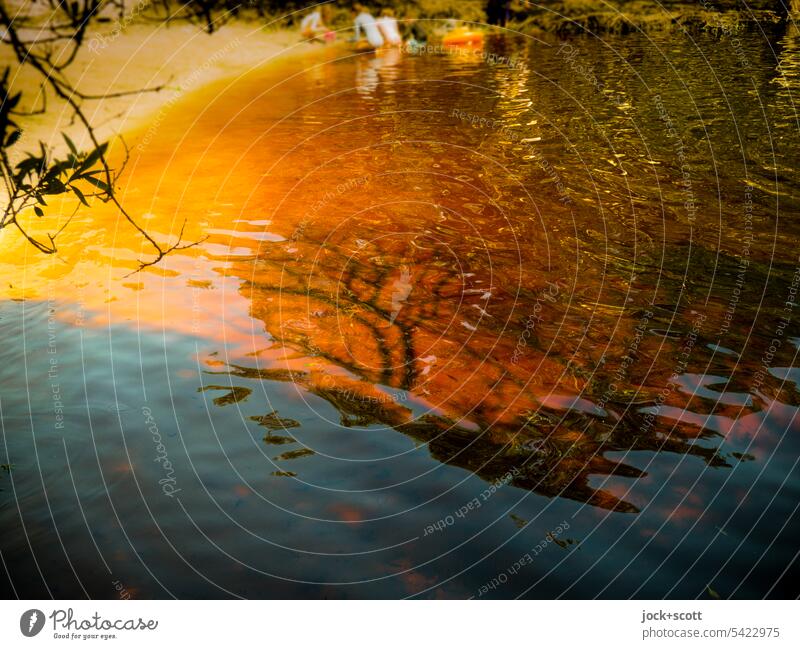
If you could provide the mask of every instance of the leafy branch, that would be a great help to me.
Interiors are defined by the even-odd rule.
[[[6,203],[0,212],[0,229],[14,225],[30,243],[43,253],[50,254],[57,252],[56,239],[73,218],[75,211],[58,230],[42,239],[29,234],[19,220],[31,208],[38,218],[44,216],[49,197],[69,194],[76,199],[76,212],[81,205],[89,206],[91,198],[113,204],[119,212],[145,239],[154,251],[154,259],[140,262],[139,270],[157,263],[172,251],[189,248],[199,243],[182,244],[186,221],[182,225],[177,243],[170,245],[160,244],[135,220],[120,202],[115,189],[116,183],[127,161],[127,146],[125,159],[118,170],[112,169],[107,158],[108,142],[101,142],[83,110],[83,102],[128,94],[128,92],[93,95],[83,94],[62,73],[74,60],[84,40],[88,27],[104,7],[113,5],[122,14],[125,2],[98,0],[30,0],[28,8],[39,8],[46,4],[49,14],[43,25],[34,13],[12,15],[5,5],[5,0],[0,0],[0,24],[5,30],[0,42],[11,49],[20,66],[32,68],[42,77],[44,85],[69,107],[73,117],[82,127],[91,145],[90,151],[81,152],[67,136],[62,134],[69,153],[64,157],[56,157],[50,148],[40,141],[36,153],[27,152],[18,163],[12,161],[9,150],[20,142],[23,132],[14,118],[23,113],[18,110],[22,97],[22,92],[12,93],[8,83],[10,68],[6,68],[0,79],[0,173],[3,179]],[[22,37],[22,31],[33,31],[30,27],[36,27],[35,37]],[[161,87],[143,89],[138,92],[157,92]]]

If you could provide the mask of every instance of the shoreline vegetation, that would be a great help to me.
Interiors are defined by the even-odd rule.
[[[114,182],[123,171],[109,166],[106,147],[116,159],[123,135],[147,130],[147,124],[175,106],[179,98],[227,78],[240,76],[289,54],[301,54],[322,46],[305,41],[298,32],[299,22],[307,12],[308,2],[204,0],[177,4],[171,0],[80,0],[62,17],[45,2],[0,0],[0,77],[6,71],[0,91],[4,184],[0,189],[0,240],[12,225],[39,250],[48,254],[58,250],[49,230],[42,236],[29,236],[25,224],[37,231],[50,194],[70,194],[79,209],[97,200],[115,203]],[[783,29],[800,17],[800,0],[756,0],[745,4],[734,0],[699,0],[691,3],[666,0],[563,0],[539,3],[515,1],[508,3],[507,25],[485,27],[486,31],[501,30],[508,34],[547,34],[562,39],[584,34],[680,31],[703,31],[724,39],[744,30],[759,29],[768,32]],[[406,31],[413,22],[431,44],[459,22],[486,24],[485,0],[376,0],[369,5],[375,11],[392,6]],[[351,26],[350,2],[331,2],[331,26],[345,42]],[[118,206],[120,211],[153,247],[157,262],[167,252]],[[15,178],[15,168],[27,159],[27,176]],[[55,223],[58,233],[72,219],[67,215]],[[100,168],[93,172],[87,160]]]
[[[659,2],[648,0],[562,0],[561,2],[537,3],[534,8],[512,13],[510,27],[521,31],[532,30],[564,35],[574,35],[588,33],[600,35],[604,33],[624,34],[637,31],[652,32],[674,31],[707,32],[720,36],[748,29],[768,29],[792,18],[788,0],[784,3],[780,1],[756,1],[745,3],[734,0],[698,0],[694,2],[663,0]],[[800,3],[794,1],[794,12],[800,11]]]

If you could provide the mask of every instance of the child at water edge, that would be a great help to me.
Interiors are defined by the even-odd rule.
[[[403,41],[399,31],[397,21],[391,8],[385,8],[376,22],[381,33],[387,44],[394,46],[402,45]]]
[[[315,39],[334,40],[335,34],[325,25],[329,17],[329,7],[326,5],[319,10],[315,10],[305,16],[301,22],[300,27],[301,35],[305,38],[313,40]]]
[[[352,12],[355,16],[354,24],[355,32],[355,37],[354,39],[357,43],[363,30],[366,39],[373,48],[378,48],[383,46],[384,40],[375,18],[371,15],[363,5],[355,3]]]

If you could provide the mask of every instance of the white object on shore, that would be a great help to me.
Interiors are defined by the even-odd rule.
[[[382,47],[384,40],[376,21],[372,15],[366,12],[361,12],[356,18],[354,23],[355,29],[355,40],[359,41],[361,29],[363,29],[365,37],[372,47]]]
[[[386,42],[392,45],[398,45],[402,44],[402,38],[399,32],[397,20],[391,16],[381,16],[376,22],[381,33]]]
[[[320,11],[313,11],[305,16],[301,22],[300,27],[301,34],[305,34],[322,30],[321,15]]]

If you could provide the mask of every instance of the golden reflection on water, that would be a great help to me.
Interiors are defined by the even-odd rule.
[[[508,133],[523,129],[531,142],[557,141],[559,135],[545,119],[530,117],[544,88],[529,69],[488,68],[478,57],[450,62],[445,74],[421,75],[424,62],[397,51],[340,60],[330,51],[302,64],[292,63],[185,97],[159,122],[130,137],[135,146],[120,192],[127,209],[161,242],[174,242],[185,220],[184,240],[202,242],[136,274],[138,263],[152,253],[142,238],[103,205],[79,214],[60,240],[58,257],[41,257],[5,234],[5,297],[55,299],[73,307],[66,317],[87,327],[127,322],[143,330],[165,330],[217,340],[225,349],[225,360],[202,359],[210,374],[289,382],[336,405],[343,426],[387,425],[425,442],[436,458],[496,480],[514,470],[516,486],[623,511],[635,510],[624,491],[590,487],[590,475],[642,476],[640,469],[605,458],[604,451],[649,450],[692,454],[717,467],[727,463],[712,447],[696,443],[715,434],[752,435],[754,406],[745,386],[730,380],[736,359],[717,354],[710,368],[723,376],[716,389],[700,368],[711,323],[720,320],[726,301],[698,301],[679,257],[691,229],[677,217],[666,234],[644,222],[600,221],[592,203],[564,201],[554,179]],[[646,206],[653,165],[633,163],[623,177],[596,158],[588,161],[594,183],[624,183]],[[479,131],[452,119],[452,109],[489,112],[504,128]],[[660,247],[673,257],[662,267],[650,267],[631,257],[644,247],[656,257]],[[476,93],[469,82],[476,69],[486,69],[485,87]],[[625,195],[617,191],[603,203],[610,214],[625,202]],[[690,416],[709,407],[718,419],[712,432],[704,415]],[[580,164],[570,178],[576,188],[584,181]],[[659,417],[647,416],[654,403],[664,408]],[[697,236],[719,242],[709,227]],[[707,404],[698,403],[698,386],[705,387]],[[678,310],[686,290],[691,306]],[[564,177],[571,170],[553,158]]]

